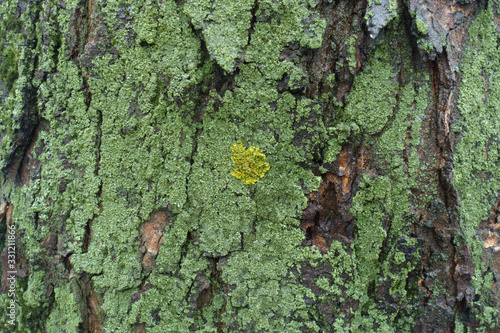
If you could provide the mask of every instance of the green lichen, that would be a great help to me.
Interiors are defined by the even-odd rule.
[[[303,325],[314,327],[313,314],[306,315],[312,309],[305,305],[302,299],[307,290],[296,285],[294,277],[289,275],[289,269],[304,259],[300,245],[303,235],[297,227],[297,213],[305,207],[306,201],[303,188],[299,185],[302,179],[307,191],[318,187],[318,179],[297,164],[304,159],[293,144],[296,101],[289,93],[279,96],[271,84],[275,84],[274,80],[267,78],[253,65],[240,66],[241,73],[236,79],[236,88],[224,96],[224,105],[216,112],[209,109],[203,120],[203,132],[198,138],[198,147],[190,179],[204,179],[191,183],[189,188],[190,208],[190,223],[198,232],[201,252],[210,257],[230,255],[222,271],[224,281],[235,288],[226,297],[226,314],[222,319],[236,331],[244,331],[254,327],[256,331],[282,331],[285,318],[291,317],[290,328],[293,332]],[[233,167],[227,147],[239,136],[244,136],[249,143],[261,147],[268,154],[269,164],[273,166],[251,191],[240,181],[228,173]],[[310,317],[306,322],[296,320],[296,315]],[[277,106],[274,110],[268,104],[274,101]]]
[[[25,300],[24,296],[26,288],[26,280],[18,277],[15,284],[16,285],[15,310],[15,318],[8,316],[10,309],[7,307],[11,306],[11,302],[12,298],[8,296],[8,293],[4,293],[0,295],[0,304],[2,308],[1,314],[5,319],[0,326],[4,332],[21,333],[25,332],[36,333],[40,333],[44,332],[45,322],[49,313],[47,304],[44,304],[40,307],[31,307],[30,303]]]
[[[23,298],[26,299],[26,304],[33,308],[41,308],[45,305],[47,296],[45,294],[45,289],[46,273],[40,270],[37,270],[32,273],[29,279],[28,287],[23,294]]]
[[[317,188],[319,180],[297,163],[306,161],[302,148],[294,144],[297,123],[308,117],[309,112],[320,112],[312,100],[299,101],[289,93],[277,94],[276,85],[286,72],[300,77],[300,70],[291,63],[279,61],[280,52],[287,43],[297,42],[306,47],[319,47],[325,23],[305,5],[295,6],[267,1],[259,3],[259,8],[273,17],[281,16],[268,22],[256,20],[250,43],[245,50],[246,64],[240,64],[234,88],[220,96],[212,90],[209,102],[203,109],[192,101],[199,100],[197,84],[207,85],[205,78],[215,75],[209,59],[203,64],[202,45],[188,25],[204,19],[208,10],[200,3],[188,2],[180,8],[172,0],[160,4],[131,5],[128,14],[134,20],[126,23],[135,34],[125,33],[125,29],[115,31],[109,38],[120,56],[104,55],[93,59],[88,84],[93,99],[88,109],[97,114],[98,162],[97,176],[101,189],[99,200],[101,209],[92,216],[92,235],[87,254],[77,249],[71,260],[76,269],[94,275],[94,287],[104,294],[105,329],[114,332],[129,332],[137,322],[144,323],[149,331],[187,331],[193,327],[214,332],[218,319],[190,311],[191,298],[197,298],[201,275],[212,279],[213,258],[228,256],[227,268],[222,270],[223,282],[237,287],[233,292],[216,295],[209,306],[219,312],[225,302],[225,312],[238,314],[237,324],[229,314],[221,319],[239,330],[257,326],[264,331],[281,331],[285,320],[293,319],[289,327],[315,327],[314,310],[301,299],[310,291],[297,286],[296,279],[287,272],[302,260],[302,235],[296,218],[306,203],[305,193]],[[226,43],[223,30],[242,18],[237,31],[248,33],[249,7],[238,15],[219,6],[211,18],[222,25],[202,29],[210,56],[229,72],[246,39],[243,35]],[[228,148],[240,137],[245,137],[247,142],[266,151],[273,166],[252,190],[229,174],[234,167]],[[142,271],[138,255],[138,226],[148,220],[151,212],[164,208],[172,213],[153,272],[147,275]],[[272,306],[264,307],[261,301],[250,299],[243,309],[237,301],[243,289],[264,295],[269,290],[282,290],[286,298],[273,298]],[[117,13],[124,8],[112,0],[104,7],[97,7],[109,28],[123,24]],[[141,278],[152,287],[133,304],[130,298],[138,289]],[[302,124],[304,133],[312,133],[313,140],[319,141],[315,124]],[[245,268],[257,261],[262,263],[245,275]],[[205,113],[201,122],[193,124],[199,113]],[[222,40],[228,48],[216,48]],[[265,271],[275,265],[276,270]]]
[[[341,302],[347,297],[359,301],[358,309],[348,322],[343,314],[334,312],[334,322],[331,326],[340,331],[366,331],[395,332],[412,331],[416,314],[411,311],[416,285],[409,284],[408,279],[414,271],[419,258],[416,239],[409,232],[409,224],[416,221],[411,211],[428,203],[422,194],[435,188],[420,190],[422,180],[419,175],[427,170],[418,152],[422,143],[422,124],[430,97],[429,78],[420,71],[416,73],[409,61],[410,46],[405,44],[391,47],[395,41],[401,40],[398,25],[400,21],[396,20],[383,41],[372,52],[363,73],[358,74],[344,110],[340,114],[337,124],[330,129],[331,137],[326,155],[331,161],[347,137],[358,138],[365,144],[373,147],[373,158],[378,176],[364,174],[354,199],[351,211],[355,218],[357,230],[351,256],[338,244],[330,250],[338,254],[330,259],[331,267],[341,266],[331,277],[318,279],[319,287],[326,291],[323,300]],[[388,294],[406,304],[406,310],[396,311],[386,311],[378,304],[383,301],[373,296],[370,290],[389,286]],[[371,138],[375,135],[379,136],[376,141]],[[339,266],[339,256],[344,258]],[[399,79],[400,71],[405,72]]]
[[[257,1],[244,3],[239,7],[226,1],[188,1],[178,6],[174,0],[159,3],[130,1],[96,2],[93,17],[102,20],[93,56],[80,54],[81,62],[70,60],[72,16],[79,2],[68,2],[65,9],[48,1],[43,12],[50,12],[47,34],[62,45],[50,44],[41,64],[48,76],[39,82],[41,127],[38,144],[42,169],[30,186],[9,193],[15,208],[15,222],[24,232],[23,242],[31,264],[43,254],[40,245],[48,234],[56,234],[63,247],[56,250],[67,257],[75,272],[91,277],[95,290],[103,295],[104,331],[131,332],[141,322],[148,332],[216,332],[221,329],[232,332],[370,331],[397,332],[410,331],[415,318],[410,277],[419,255],[408,227],[414,221],[413,208],[426,203],[422,193],[436,191],[432,186],[420,190],[421,178],[428,167],[420,160],[419,152],[429,92],[429,79],[400,58],[410,59],[409,46],[394,43],[399,22],[394,20],[385,41],[372,50],[364,71],[357,77],[345,107],[337,102],[338,117],[328,127],[323,123],[324,105],[314,97],[277,91],[279,81],[288,76],[290,89],[307,76],[301,66],[280,58],[286,48],[298,44],[302,50],[321,46],[325,22],[311,9],[316,3]],[[343,144],[351,137],[355,145],[365,144],[372,148],[377,176],[363,175],[352,209],[358,231],[351,249],[334,240],[327,255],[301,246],[304,238],[298,219],[307,202],[306,194],[317,189],[321,180],[310,172],[313,156],[323,149],[326,161],[334,161]],[[81,323],[77,285],[62,278],[69,273],[64,266],[49,274],[58,282],[53,298],[45,300],[42,268],[34,266],[29,279],[20,279],[20,328],[31,318],[36,318],[40,329],[74,331]],[[234,167],[228,147],[243,136],[247,144],[263,149],[272,168],[251,188],[230,174]],[[154,270],[146,272],[141,266],[139,227],[157,210],[166,210],[170,215]],[[316,284],[324,293],[316,298],[296,274],[306,262],[332,266],[332,271],[317,279]],[[332,308],[334,322],[330,325],[320,313],[314,302],[343,301],[348,297],[359,302],[352,319]],[[387,284],[391,296],[407,307],[392,312],[383,308],[384,300],[375,299],[372,290]],[[211,79],[218,69],[214,62],[227,72],[235,72],[234,80],[216,91]],[[85,227],[92,221],[89,248],[84,245]],[[478,108],[473,88],[463,99]],[[352,61],[355,38],[349,41],[350,67],[356,66]],[[35,306],[44,309],[45,319],[35,316]],[[466,166],[467,155],[460,153],[458,163]],[[497,87],[494,74],[489,89],[496,93]],[[479,67],[466,79],[474,83]],[[478,202],[463,201],[464,210]],[[203,312],[191,306],[203,303]],[[489,113],[498,105],[491,101]],[[492,167],[486,159],[480,166]],[[456,169],[464,174],[468,168]]]
[[[364,19],[370,24],[373,18],[377,15],[378,17],[375,18],[376,22],[375,25],[379,25],[379,29],[383,28],[388,25],[393,20],[399,17],[398,8],[398,0],[368,0],[368,9],[365,14]],[[377,6],[379,8],[373,8]]]
[[[208,50],[211,55],[223,69],[229,72],[234,71],[235,60],[242,58],[244,50],[248,43],[252,15],[251,10],[255,3],[255,0],[246,0],[237,2],[229,0],[219,0],[215,1],[205,0],[189,0],[184,6],[184,10],[191,18],[193,24],[196,29],[202,28],[203,34],[206,40]]]
[[[258,1],[248,0],[236,2],[228,0],[211,1],[207,0],[189,0],[183,7],[185,13],[191,17],[192,23],[196,29],[202,29],[209,53],[225,71],[231,72],[235,69],[237,60],[251,61],[247,52],[252,46],[249,42],[255,35],[255,31],[250,38],[249,32],[253,15],[261,15],[273,17],[270,23],[263,26],[275,25],[280,26],[272,33],[284,35],[292,33],[293,35],[279,42],[286,43],[298,40],[302,46],[308,46],[312,48],[320,47],[322,31],[325,27],[325,23],[312,13],[306,4],[299,2],[290,2]],[[272,43],[273,38],[269,36],[264,39],[266,43]],[[271,48],[267,47],[265,49],[270,50],[273,46],[270,44]],[[251,12],[258,9],[257,13]],[[304,24],[300,22],[309,22]]]
[[[17,52],[21,47],[22,38],[21,31],[21,22],[14,13],[14,2],[3,2],[0,7],[0,15],[2,19],[0,22],[0,28],[1,38],[3,42],[0,46],[0,79],[2,83],[2,95],[11,91],[15,82],[19,76],[18,68],[19,60],[19,52]]]
[[[417,27],[417,31],[422,35],[427,35],[428,29],[428,25],[421,19],[417,17],[415,21],[416,27]]]
[[[209,66],[200,66],[200,42],[189,28],[189,21],[179,10],[174,1],[167,1],[161,4],[154,4],[158,17],[157,24],[152,32],[158,42],[151,45],[141,45],[140,40],[135,40],[132,48],[128,47],[129,36],[118,30],[113,40],[115,44],[121,51],[117,58],[107,54],[94,59],[89,86],[92,96],[91,109],[101,115],[98,176],[102,182],[100,197],[102,211],[94,218],[92,226],[92,237],[87,253],[75,254],[72,259],[75,269],[98,275],[93,279],[96,289],[104,293],[103,309],[106,314],[105,329],[115,332],[129,331],[136,319],[128,316],[132,308],[130,297],[144,276],[139,258],[139,225],[148,219],[154,210],[166,209],[176,214],[181,212],[187,200],[186,189],[193,146],[193,137],[196,130],[191,121],[197,95],[190,95],[190,90],[202,80]],[[133,27],[142,33],[152,27],[134,6],[130,13],[132,17],[141,16]],[[112,8],[119,9],[116,2],[108,2],[106,24],[111,27],[118,23]],[[173,288],[178,296],[171,299],[180,301],[190,289]],[[183,309],[181,304],[174,304],[176,311]],[[176,281],[176,276],[166,276],[171,282]],[[181,106],[174,101],[179,98]],[[152,41],[145,35],[146,42]],[[175,323],[170,319],[173,328]]]
[[[55,306],[52,310],[47,322],[45,328],[48,333],[54,333],[63,331],[69,333],[78,332],[81,319],[78,314],[78,307],[73,293],[68,285],[67,286],[54,289],[55,297]]]
[[[394,70],[391,64],[384,62],[380,62],[377,57],[372,57],[369,63],[368,69],[358,75],[355,80],[353,89],[348,98],[348,103],[344,112],[344,120],[356,123],[362,133],[370,135],[380,132],[387,122],[390,115],[393,115],[393,110],[396,104],[395,94],[398,88],[397,84],[390,81],[395,75]]]
[[[500,1],[498,0],[493,0],[493,1],[497,6],[497,15],[500,15]]]
[[[389,4],[388,9],[389,12],[392,12],[398,9],[398,1],[396,0],[389,0]]]
[[[351,35],[348,42],[348,47],[347,51],[349,55],[348,60],[349,67],[352,73],[353,72],[354,74],[356,67],[356,58],[355,54],[356,48],[357,35]]]
[[[434,50],[434,46],[430,41],[422,39],[419,39],[417,42],[419,48],[425,51],[430,52]]]
[[[498,148],[498,129],[500,125],[500,117],[498,111],[500,107],[500,81],[498,80],[500,61],[498,34],[493,13],[491,8],[481,11],[469,29],[470,46],[466,53],[461,66],[461,70],[463,74],[458,104],[461,117],[454,129],[458,135],[454,163],[453,182],[459,193],[461,230],[463,237],[463,243],[469,244],[474,264],[474,275],[472,282],[478,300],[473,302],[473,308],[481,323],[481,330],[498,325],[498,308],[495,309],[489,294],[492,281],[491,272],[487,273],[487,267],[482,258],[483,246],[477,235],[477,229],[480,222],[487,219],[500,189],[500,171],[498,167],[500,160],[500,152]]]
[[[25,141],[27,134],[22,132],[33,125],[36,112],[28,94],[32,88],[33,68],[33,59],[37,50],[31,50],[24,45],[32,42],[35,38],[34,30],[36,25],[34,16],[38,9],[38,4],[26,4],[18,11],[16,1],[6,1],[0,4],[0,38],[2,42],[0,46],[0,132],[1,136],[0,145],[0,170],[5,171],[4,169],[7,165],[20,159],[22,153],[19,149],[19,143]]]

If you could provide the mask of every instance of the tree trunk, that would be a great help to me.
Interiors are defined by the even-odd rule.
[[[122,0],[3,0],[0,4],[0,120],[2,279],[0,300],[1,328],[10,332],[499,332],[500,286],[500,137],[500,0],[460,0],[320,0],[298,1],[250,0]],[[244,148],[258,147],[270,167],[252,162],[258,151],[252,148],[232,160],[243,163],[238,170],[231,159],[239,141]],[[250,182],[240,175],[255,171]]]

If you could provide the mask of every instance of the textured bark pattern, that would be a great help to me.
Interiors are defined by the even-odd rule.
[[[0,314],[8,319],[9,289],[7,227],[16,227],[16,324],[0,321],[5,332],[500,332],[500,155],[498,130],[500,126],[500,1],[418,0],[313,0],[309,1],[229,0],[98,1],[6,0],[0,3],[0,134],[2,274]],[[260,181],[248,186],[232,176],[231,147],[236,142],[261,149],[271,168]]]

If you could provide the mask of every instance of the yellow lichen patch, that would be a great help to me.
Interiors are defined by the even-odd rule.
[[[234,155],[231,159],[236,165],[235,169],[231,171],[231,175],[241,180],[245,185],[252,185],[262,178],[270,168],[270,165],[265,160],[265,154],[261,153],[259,149],[252,146],[246,149],[241,142],[236,142],[230,147]]]

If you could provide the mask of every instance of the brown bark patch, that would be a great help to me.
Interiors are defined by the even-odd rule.
[[[86,304],[86,312],[83,316],[85,321],[83,326],[84,330],[88,330],[88,332],[95,333],[99,333],[103,332],[102,328],[102,324],[104,317],[104,313],[101,308],[103,303],[103,298],[102,294],[95,292],[93,284],[86,276],[84,278],[80,279],[81,283],[81,292],[84,297]]]
[[[465,302],[468,306],[472,300],[474,294],[474,290],[471,285],[471,281],[474,274],[474,264],[473,264],[469,246],[467,245],[457,249],[455,256],[455,261],[456,265],[454,269],[453,279],[456,281],[457,295],[456,297],[459,302],[465,299]]]
[[[50,234],[46,236],[41,246],[41,248],[45,249],[46,250],[50,253],[51,253],[56,250],[57,246],[57,236],[53,234]]]
[[[353,240],[353,215],[349,212],[352,202],[353,184],[357,174],[357,169],[355,159],[352,151],[349,147],[345,147],[340,153],[338,161],[329,166],[328,171],[322,175],[322,181],[318,191],[310,193],[307,207],[302,216],[300,227],[306,236],[304,245],[319,249],[323,255],[327,252],[333,240],[338,240],[349,245]]]
[[[146,327],[144,323],[139,323],[141,324],[137,324],[136,327],[136,333],[144,333],[146,332],[145,327]]]
[[[0,220],[1,222],[4,218],[7,212],[9,206],[7,202],[2,202],[2,204],[0,204]]]
[[[146,292],[152,288],[152,285],[149,283],[147,283],[141,287],[140,291],[136,292],[137,293],[132,294],[131,298],[131,302],[134,303],[138,301],[143,297]]]
[[[145,271],[151,271],[154,267],[159,248],[163,240],[164,230],[168,223],[168,217],[167,213],[162,211],[154,213],[151,217],[151,220],[142,224],[140,228],[141,238],[141,244],[140,251],[144,253],[142,260],[142,266]]]
[[[99,314],[101,309],[102,301],[98,300],[92,288],[90,295],[89,295],[87,301],[88,299],[89,319],[88,317],[89,323],[89,328],[90,332],[95,333],[100,333],[102,332],[101,327],[101,319]]]

